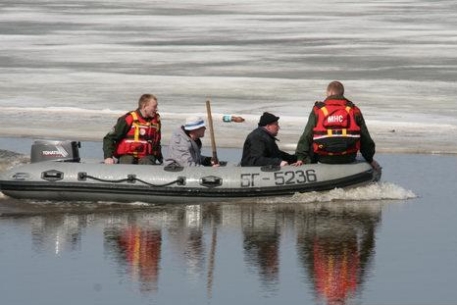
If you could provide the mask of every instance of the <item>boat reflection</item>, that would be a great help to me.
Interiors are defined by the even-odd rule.
[[[55,214],[44,217],[38,216],[30,217],[30,222],[32,233],[32,240],[33,250],[38,253],[48,252],[49,250],[53,251],[56,256],[60,256],[62,253],[70,251],[79,251],[81,248],[82,230],[86,227],[91,216],[85,215],[76,215]]]
[[[156,293],[160,288],[160,276],[172,269],[177,270],[191,281],[206,281],[207,295],[211,298],[213,286],[225,274],[217,274],[219,264],[226,264],[217,256],[231,251],[236,254],[237,249],[218,241],[221,235],[231,235],[232,239],[241,241],[240,249],[245,262],[230,262],[244,264],[245,271],[256,276],[262,289],[271,294],[280,288],[280,268],[299,273],[294,278],[309,286],[317,302],[328,304],[345,304],[360,293],[375,254],[375,231],[381,220],[382,208],[380,203],[370,202],[333,203],[261,203],[181,205],[149,207],[131,210],[78,214],[65,213],[59,216],[32,216],[33,238],[36,252],[51,248],[58,254],[65,248],[70,251],[82,251],[81,244],[89,229],[102,226],[105,257],[119,265],[120,277],[128,275],[131,281],[138,284],[142,293]],[[295,263],[289,260],[296,257]]]

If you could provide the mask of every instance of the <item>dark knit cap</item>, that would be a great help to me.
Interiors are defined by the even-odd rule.
[[[262,116],[261,116],[259,121],[258,126],[265,126],[269,124],[271,124],[279,120],[279,117],[276,116],[268,112],[264,112]]]

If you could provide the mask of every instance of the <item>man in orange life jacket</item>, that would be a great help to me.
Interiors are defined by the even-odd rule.
[[[113,128],[103,139],[104,164],[115,164],[115,158],[119,160],[119,163],[128,164],[145,164],[149,165],[162,164],[163,160],[161,149],[161,125],[160,116],[157,112],[158,108],[158,102],[156,97],[151,94],[144,94],[139,98],[138,108],[120,117]]]
[[[322,102],[316,102],[309,116],[307,124],[296,148],[297,161],[296,165],[301,165],[305,163],[321,163],[338,164],[355,162],[358,150],[367,162],[371,164],[374,169],[380,170],[380,165],[373,159],[375,152],[375,144],[371,137],[366,125],[360,109],[344,97],[344,87],[342,83],[337,81],[332,81],[327,88],[327,98]]]

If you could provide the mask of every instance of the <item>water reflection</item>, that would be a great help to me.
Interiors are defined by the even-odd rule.
[[[122,268],[121,273],[128,273],[133,281],[139,282],[143,293],[158,291],[158,285],[163,235],[166,235],[166,243],[180,270],[184,270],[188,279],[192,281],[202,280],[207,269],[208,287],[208,294],[211,294],[212,280],[216,242],[217,238],[216,222],[219,218],[217,206],[209,206],[203,209],[201,205],[188,205],[179,207],[159,208],[153,212],[138,212],[126,213],[110,219],[104,229],[105,249],[108,256],[113,257]],[[211,249],[207,250],[207,245],[204,234],[204,220],[211,223],[212,236],[210,243]],[[207,260],[206,255],[211,255]]]
[[[81,246],[85,238],[91,239],[98,234],[87,232],[101,227],[105,257],[115,262],[121,278],[127,275],[133,283],[138,284],[140,293],[155,294],[160,290],[161,274],[166,273],[171,269],[180,270],[187,280],[206,284],[207,298],[211,297],[219,264],[226,263],[218,259],[218,253],[234,253],[235,249],[217,241],[222,234],[235,236],[235,240],[240,240],[244,269],[256,276],[263,290],[273,294],[279,289],[281,268],[290,273],[292,264],[284,261],[284,257],[295,257],[303,287],[309,286],[319,304],[345,304],[362,292],[362,286],[367,277],[375,252],[375,231],[381,220],[381,204],[374,202],[355,202],[351,203],[282,204],[274,203],[213,204],[149,207],[143,209],[79,214],[66,213],[49,216],[35,216],[31,218],[32,237],[35,252],[51,251],[57,255],[64,251],[84,251]],[[227,275],[217,274],[218,279]],[[168,258],[164,263],[164,254]]]
[[[56,255],[60,255],[65,252],[69,252],[76,251],[81,249],[81,244],[82,230],[87,226],[88,220],[91,216],[83,215],[70,215],[55,214],[45,217],[38,216],[32,217],[30,221],[31,225],[33,250],[38,253],[46,253],[50,251]]]
[[[269,290],[274,289],[278,283],[279,261],[279,254],[281,219],[280,215],[274,210],[270,210],[260,209],[255,206],[247,206],[241,208],[241,214],[243,238],[243,247],[247,265],[258,269],[258,272],[263,285]]]
[[[307,209],[297,220],[297,251],[304,269],[313,284],[313,288],[318,301],[328,304],[345,304],[347,300],[352,299],[361,288],[371,264],[375,251],[375,230],[381,219],[381,212],[376,206],[367,204],[364,208],[342,207],[329,209],[329,205],[316,205],[311,209]]]
[[[170,246],[173,248],[172,252],[177,256],[178,260],[184,264],[182,267],[187,273],[188,278],[196,280],[203,274],[205,266],[205,242],[203,238],[203,220],[202,209],[200,205],[189,205],[176,211],[174,219],[172,219],[172,225],[167,226]]]
[[[141,227],[134,223],[129,223],[124,227],[107,228],[105,231],[105,247],[109,255],[114,255],[116,260],[123,269],[125,273],[130,274],[134,281],[140,283],[140,291],[144,293],[149,292],[157,292],[158,288],[159,268],[161,255],[162,237],[161,230],[159,229]]]

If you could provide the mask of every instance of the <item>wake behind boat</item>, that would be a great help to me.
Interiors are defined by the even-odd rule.
[[[15,198],[23,198],[43,200],[134,202],[138,201],[157,204],[170,203],[197,202],[262,197],[290,196],[296,193],[326,190],[358,186],[377,181],[381,178],[381,173],[373,170],[368,163],[360,161],[350,164],[335,165],[321,164],[308,164],[297,167],[290,166],[282,167],[241,167],[231,163],[217,168],[209,167],[194,167],[135,165],[93,163],[81,161],[79,157],[80,143],[75,141],[36,141],[32,146],[31,163],[13,168],[0,174],[0,189],[5,195]]]

